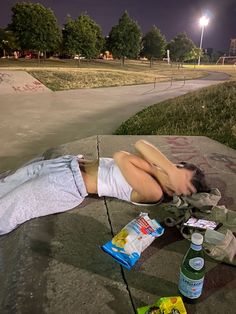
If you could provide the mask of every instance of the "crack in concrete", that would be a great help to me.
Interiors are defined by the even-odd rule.
[[[120,264],[120,270],[123,281],[129,296],[132,307],[134,311],[134,314],[136,313],[135,305],[133,299],[132,294],[129,288],[128,281],[126,279],[123,267]],[[110,216],[107,202],[105,197],[103,197],[104,201],[104,204],[106,209],[107,217],[111,232],[112,237],[114,237],[114,231],[112,225],[111,219]]]
[[[123,267],[120,264],[120,272],[125,286],[129,296],[132,307],[134,311],[134,314],[136,313],[135,305],[133,299],[132,294],[129,288],[128,281],[126,279]],[[104,205],[106,209],[106,212],[108,223],[109,224],[112,238],[115,236],[112,224],[111,219],[109,212],[108,203],[107,205],[106,197],[103,197]],[[97,148],[98,158],[100,157],[99,142],[100,144],[99,137],[100,136],[97,136]]]

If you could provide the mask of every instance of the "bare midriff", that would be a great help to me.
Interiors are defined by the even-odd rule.
[[[83,179],[88,193],[91,194],[97,194],[97,183],[98,171],[98,167],[99,161],[97,160],[92,160],[80,159],[78,162]]]

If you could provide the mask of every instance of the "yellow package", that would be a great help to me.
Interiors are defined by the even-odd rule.
[[[175,297],[163,297],[156,301],[154,304],[140,308],[137,309],[137,313],[140,314],[187,314],[184,304],[181,297],[177,296],[173,296]]]

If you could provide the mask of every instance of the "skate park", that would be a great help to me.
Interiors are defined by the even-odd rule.
[[[178,295],[177,280],[181,260],[188,246],[188,241],[184,240],[176,229],[167,228],[163,237],[154,241],[131,271],[125,270],[101,250],[101,246],[144,209],[124,202],[107,198],[102,199],[90,197],[79,207],[66,213],[37,219],[26,223],[9,235],[2,237],[0,242],[1,258],[0,263],[3,286],[1,290],[2,313],[86,313],[97,309],[97,313],[135,313],[135,308],[148,304],[163,296]],[[104,156],[111,157],[115,150],[132,150],[132,144],[140,137],[111,135],[121,122],[147,106],[203,87],[218,84],[228,78],[221,74],[213,74],[205,79],[174,83],[170,88],[170,83],[157,83],[154,90],[154,84],[89,90],[77,90],[53,92],[44,87],[41,83],[23,73],[17,77],[13,72],[1,70],[3,80],[0,85],[1,103],[1,171],[6,171],[20,165],[36,156],[44,154],[49,158],[64,154],[83,154],[89,158]],[[213,184],[222,191],[221,203],[231,210],[235,209],[235,151],[206,137],[177,136],[173,135],[159,136],[141,136],[157,146],[173,161],[184,159],[194,162],[203,168]],[[235,272],[233,267],[213,260],[206,259],[207,273],[202,302],[195,305],[186,305],[187,313],[231,313],[235,305]],[[162,208],[158,207],[144,208],[146,212],[161,222],[165,214]],[[97,106],[90,106],[94,99]]]

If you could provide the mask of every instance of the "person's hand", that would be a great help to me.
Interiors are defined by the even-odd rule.
[[[191,182],[194,172],[190,170],[184,168],[180,168],[174,167],[176,168],[172,170],[168,176],[169,178],[169,188],[177,195],[191,195],[192,193],[196,193],[196,189],[195,188]]]
[[[177,195],[191,195],[191,194],[196,192],[196,188],[192,185],[191,181],[194,174],[194,172],[183,168],[178,168],[175,166],[170,172],[168,176],[161,168],[156,167],[155,174],[155,176],[159,182],[164,192],[170,196]]]

